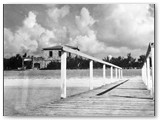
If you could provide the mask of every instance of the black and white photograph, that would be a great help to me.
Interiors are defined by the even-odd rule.
[[[24,117],[22,116],[36,117],[40,116],[45,117],[154,117],[156,112],[155,105],[156,92],[155,71],[155,13],[156,5],[153,3],[125,3],[79,4],[57,4],[53,3],[47,4],[20,4],[3,4],[3,116],[9,116]]]

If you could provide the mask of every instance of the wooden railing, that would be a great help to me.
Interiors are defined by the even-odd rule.
[[[105,73],[106,69],[106,65],[110,66],[110,69],[111,79],[113,79],[113,68],[115,68],[115,79],[122,79],[123,74],[122,72],[122,68],[113,64],[109,63],[104,61],[88,55],[76,50],[74,50],[68,47],[64,46],[62,47],[61,58],[61,98],[66,98],[66,70],[67,66],[66,68],[67,62],[66,64],[67,60],[66,61],[67,57],[67,52],[80,56],[81,56],[90,60],[89,66],[90,74],[90,83],[89,87],[91,91],[93,88],[93,83],[92,85],[93,81],[93,61],[95,61],[103,64],[103,76],[104,80],[106,77]],[[119,77],[118,75],[119,73]]]
[[[149,43],[148,49],[146,54],[146,58],[143,65],[142,70],[142,79],[147,87],[148,90],[150,90],[151,95],[153,98],[154,100],[154,43]]]

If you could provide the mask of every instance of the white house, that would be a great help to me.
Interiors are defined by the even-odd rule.
[[[54,46],[45,48],[42,49],[43,54],[42,58],[44,59],[34,59],[33,62],[33,66],[34,68],[36,64],[39,64],[40,67],[38,68],[43,68],[47,67],[48,64],[52,61],[58,61],[60,62],[61,57],[61,53],[63,46],[61,45],[56,45],[58,46]],[[68,46],[70,45],[63,45],[65,46],[75,50],[78,50],[79,51],[78,47]],[[67,57],[73,57],[71,58],[76,57],[76,55],[69,53],[67,53]]]

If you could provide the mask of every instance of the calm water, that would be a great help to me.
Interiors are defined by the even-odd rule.
[[[22,108],[28,109],[32,109],[42,104],[44,104],[50,101],[56,101],[60,99],[60,70],[28,70],[26,71],[4,71],[4,111],[5,115],[11,115],[15,114],[19,111],[22,111]],[[67,80],[68,78],[67,85],[68,85],[67,90],[67,96],[75,95],[76,94],[87,91],[89,90],[87,78],[86,82],[84,78],[89,77],[89,70],[67,70]],[[135,69],[133,70],[125,70],[123,71],[123,75],[128,77],[139,76],[141,75],[141,70],[137,70]],[[103,72],[102,69],[98,69],[94,70],[94,77],[102,77]],[[109,78],[110,72],[109,68],[108,70],[107,68],[106,73],[107,78]],[[77,87],[77,84],[81,86]],[[99,82],[103,82],[101,81],[96,81]],[[21,84],[22,82],[23,80],[23,84]]]

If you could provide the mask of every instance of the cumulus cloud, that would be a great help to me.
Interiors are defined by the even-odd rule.
[[[107,55],[118,56],[120,55],[123,56],[130,52],[134,55],[137,56],[145,53],[149,42],[154,42],[154,6],[147,4],[118,4],[114,5],[110,4],[106,5],[51,5],[47,6],[43,13],[38,11],[41,9],[37,9],[37,13],[30,11],[24,19],[21,26],[13,27],[18,29],[14,30],[8,27],[4,28],[4,49],[5,55],[11,55],[22,52],[27,51],[33,54],[40,54],[42,48],[58,44],[60,43],[73,45],[79,47],[81,51],[102,58],[106,57]],[[43,15],[46,17],[42,19]]]
[[[47,12],[50,17],[50,19],[51,17],[53,21],[57,23],[59,19],[64,18],[68,13],[69,15],[70,9],[70,7],[66,5],[67,6],[64,6],[61,8],[60,9],[56,8],[52,8],[47,11],[49,12]]]
[[[9,29],[8,28],[4,28],[4,51],[6,56],[11,56],[18,53],[22,53],[26,52],[30,54],[39,53],[40,53],[40,49],[47,46],[47,47],[53,45],[53,41],[52,43],[50,40],[54,41],[55,36],[53,32],[44,28],[39,24],[36,21],[36,16],[31,10],[28,14],[28,16],[24,19],[23,24],[23,26],[19,27],[19,29],[14,32],[13,32]]]
[[[98,41],[97,41],[95,32],[91,30],[89,30],[87,34],[88,35],[80,35],[75,38],[73,42],[72,40],[73,44],[75,41],[75,45],[79,47],[81,51],[83,51],[91,54],[96,53],[97,53],[101,52],[105,50],[104,47],[104,45]]]
[[[124,47],[126,46],[132,49],[135,49],[140,48],[144,49],[144,46],[147,46],[149,42],[154,40],[154,33],[153,35],[154,29],[154,19],[153,17],[149,15],[149,5],[147,4],[118,4],[116,8],[114,7],[109,15],[105,17],[105,19],[98,23],[98,38],[105,42],[105,43],[115,47]]]
[[[26,27],[31,28],[36,24],[36,15],[32,12],[30,11],[28,14],[29,18],[28,16],[24,21],[25,22],[23,22]]]
[[[75,21],[77,25],[79,30],[81,30],[81,32],[87,32],[87,31],[89,28],[90,27],[95,23],[95,21],[92,17],[91,15],[90,17],[90,14],[88,10],[89,9],[83,8],[81,10],[80,16],[76,16],[75,19]]]
[[[75,39],[71,39],[70,44],[71,44],[75,45],[79,47],[81,51],[86,52],[92,54],[98,53],[99,52],[104,51],[104,45],[100,42],[97,40],[96,33],[97,32],[93,30],[92,27],[96,21],[90,14],[88,10],[89,9],[83,8],[82,7],[80,14],[80,16],[76,16],[75,19],[76,24],[79,31],[80,31],[79,35],[76,36]]]

